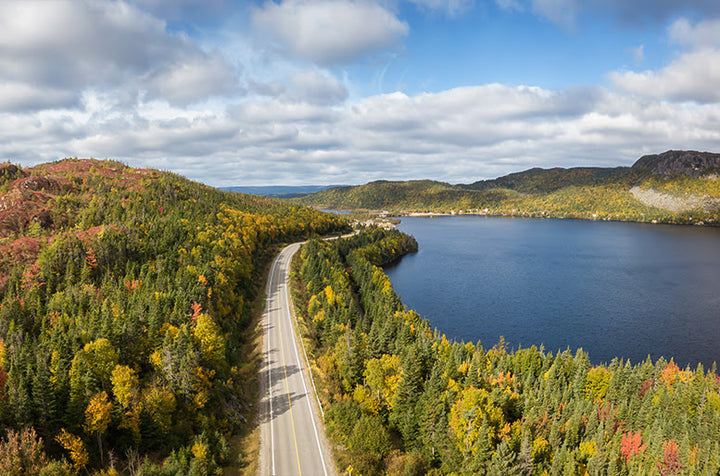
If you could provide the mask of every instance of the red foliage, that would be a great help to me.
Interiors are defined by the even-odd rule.
[[[609,402],[605,402],[604,404],[597,407],[597,415],[599,420],[605,422],[610,421],[614,422],[616,419],[618,414],[618,410]]]
[[[8,378],[7,374],[4,368],[0,367],[0,397],[3,401],[4,400],[6,399],[5,388],[5,384]]]
[[[662,476],[665,476],[679,473],[683,466],[679,459],[679,447],[677,443],[675,443],[674,438],[664,443],[664,455],[662,460],[657,465],[659,471]]]
[[[655,382],[650,379],[648,379],[643,382],[640,389],[639,394],[640,399],[644,398],[644,397],[648,390],[649,390],[654,387]]]
[[[102,225],[96,226],[83,230],[77,231],[76,236],[84,243],[86,243],[93,238],[99,234],[99,233],[107,228],[107,226]]]
[[[23,275],[22,284],[23,289],[27,290],[40,285],[42,280],[39,279],[40,273],[40,269],[37,263],[34,263],[30,266],[26,267]]]
[[[86,261],[88,265],[91,269],[93,269],[97,267],[97,260],[94,251],[92,247],[90,247],[86,252]]]
[[[191,310],[192,308],[193,313],[191,318],[193,322],[198,318],[202,311],[202,307],[199,303],[195,302],[194,301],[191,305]]]
[[[132,293],[133,292],[141,285],[142,285],[142,280],[133,280],[131,281],[125,281],[124,285],[128,291]]]
[[[621,445],[621,455],[625,458],[626,464],[634,456],[640,455],[647,449],[647,445],[642,444],[641,432],[639,431],[635,434],[632,432],[628,432],[623,435]]]

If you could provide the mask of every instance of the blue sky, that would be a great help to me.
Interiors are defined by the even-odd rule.
[[[237,0],[5,0],[0,9],[0,159],[27,165],[71,156],[119,159],[133,166],[160,167],[215,186],[363,183],[371,180],[431,178],[461,184],[535,167],[628,165],[642,155],[673,149],[720,150],[720,1],[711,0]]]

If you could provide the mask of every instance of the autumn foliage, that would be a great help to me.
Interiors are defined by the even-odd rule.
[[[0,425],[11,431],[4,447],[9,458],[34,448],[23,432],[30,428],[46,445],[47,459],[34,458],[60,474],[62,468],[91,473],[116,467],[162,474],[203,474],[216,472],[228,462],[226,438],[249,425],[252,397],[245,382],[254,363],[236,351],[248,334],[251,305],[260,293],[263,272],[277,245],[315,235],[348,230],[343,218],[268,198],[222,192],[169,173],[131,168],[119,162],[70,159],[27,169],[0,167]],[[204,448],[201,458],[192,453],[193,448]]]

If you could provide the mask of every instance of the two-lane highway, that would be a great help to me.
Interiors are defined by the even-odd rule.
[[[333,476],[337,475],[325,437],[322,420],[316,416],[318,405],[302,347],[296,338],[288,282],[288,274],[291,258],[301,245],[297,243],[283,249],[273,262],[266,288],[266,306],[263,317],[264,335],[264,362],[260,374],[261,381],[264,385],[264,393],[261,403],[261,439],[260,470],[262,475],[312,475]]]

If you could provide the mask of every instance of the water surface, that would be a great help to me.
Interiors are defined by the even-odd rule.
[[[466,216],[430,218],[404,217],[398,229],[414,236],[419,244],[419,252],[405,257],[395,266],[385,269],[405,305],[416,310],[450,338],[468,341],[481,340],[485,347],[491,347],[502,335],[512,347],[544,344],[548,351],[583,348],[595,363],[608,362],[615,357],[629,358],[634,363],[647,358],[672,357],[679,366],[701,362],[707,366],[720,359],[720,229],[696,227],[564,220],[540,220]]]

